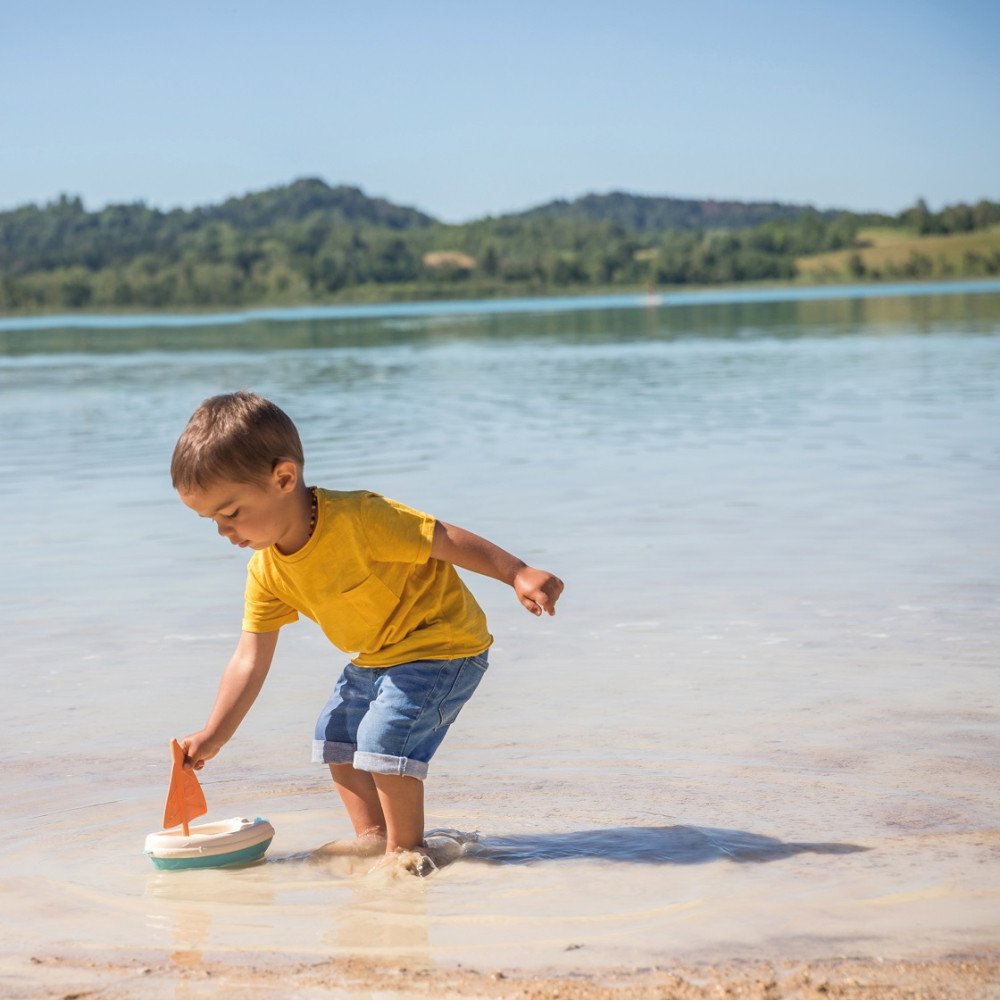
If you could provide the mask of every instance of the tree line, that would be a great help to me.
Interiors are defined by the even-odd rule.
[[[421,297],[484,296],[796,279],[798,256],[853,248],[861,226],[890,225],[925,234],[975,231],[1000,223],[1000,204],[986,201],[931,212],[922,201],[896,216],[818,211],[810,207],[763,203],[725,203],[646,198],[619,193],[551,203],[528,212],[452,225],[348,187],[331,187],[315,178],[204,207],[166,212],[138,203],[87,211],[80,199],[66,196],[44,206],[29,205],[0,214],[0,310],[216,308]],[[971,273],[1000,273],[1000,254],[970,263]],[[862,277],[852,256],[843,278]]]

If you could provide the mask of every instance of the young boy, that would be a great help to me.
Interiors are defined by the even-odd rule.
[[[280,628],[303,614],[317,622],[334,646],[353,653],[317,723],[312,760],[327,763],[358,838],[384,838],[386,854],[420,848],[424,834],[424,780],[431,757],[484,674],[491,640],[484,614],[453,568],[457,566],[510,583],[522,605],[534,615],[553,614],[564,584],[551,573],[531,567],[485,539],[368,491],[340,492],[306,486],[303,477],[304,456],[296,426],[278,406],[251,392],[210,397],[195,411],[176,446],[171,465],[172,482],[186,506],[216,523],[218,533],[240,548],[250,548],[242,636],[226,669],[205,728],[182,739],[187,766],[200,770],[234,734],[261,690],[273,657]]]

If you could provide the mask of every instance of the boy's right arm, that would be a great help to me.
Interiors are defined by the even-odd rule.
[[[215,756],[236,731],[253,704],[263,685],[271,664],[279,635],[279,629],[270,632],[260,633],[243,632],[237,647],[222,676],[215,703],[205,726],[201,731],[185,737],[179,741],[186,755],[184,768],[200,770],[206,762]]]

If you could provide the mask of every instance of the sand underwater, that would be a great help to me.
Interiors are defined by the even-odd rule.
[[[307,346],[281,344],[281,324],[251,349],[14,352],[0,357],[0,420],[11,429],[0,501],[7,537],[0,847],[0,997],[999,997],[1000,855],[997,677],[1000,660],[1000,294],[936,302],[783,304],[675,316],[667,311],[376,321]],[[168,739],[201,725],[236,634],[245,554],[230,549],[173,498],[163,469],[185,416],[204,395],[245,384],[266,392],[300,418],[312,481],[336,487],[368,486],[481,532],[566,578],[567,594],[555,619],[535,621],[492,581],[471,580],[497,636],[488,677],[435,759],[426,791],[440,869],[422,880],[381,868],[354,850],[326,772],[307,763],[312,724],[343,662],[308,622],[284,631],[269,682],[243,729],[201,775],[212,818],[265,815],[278,831],[264,863],[225,871],[156,872],[142,853],[144,835],[158,828],[169,769]]]

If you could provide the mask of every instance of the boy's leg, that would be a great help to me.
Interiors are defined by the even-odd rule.
[[[370,771],[356,769],[351,762],[356,746],[358,727],[376,694],[374,683],[376,673],[347,664],[344,669],[329,700],[316,723],[313,747],[313,761],[328,763],[333,780],[358,838],[385,839],[386,821]]]
[[[329,764],[330,770],[338,792],[343,802],[358,838],[385,838],[387,833],[386,819],[373,776],[370,772],[357,770],[350,764]]]
[[[377,789],[378,796],[385,819],[386,853],[403,850],[412,850],[422,846],[424,837],[424,782],[415,777],[375,773],[370,774]]]
[[[424,822],[424,795],[423,782],[416,778],[359,771],[349,764],[330,764],[330,771],[358,838],[383,838],[387,840],[386,852],[413,849],[423,844]]]
[[[428,763],[457,715],[480,681],[487,667],[487,655],[446,660],[416,661],[381,670],[372,675],[377,690],[357,728],[354,771],[368,771],[376,790],[389,853],[422,848],[424,832],[424,779]],[[362,790],[369,816],[375,814],[367,786],[356,785],[354,791]],[[350,812],[351,802],[345,796],[344,800]]]

